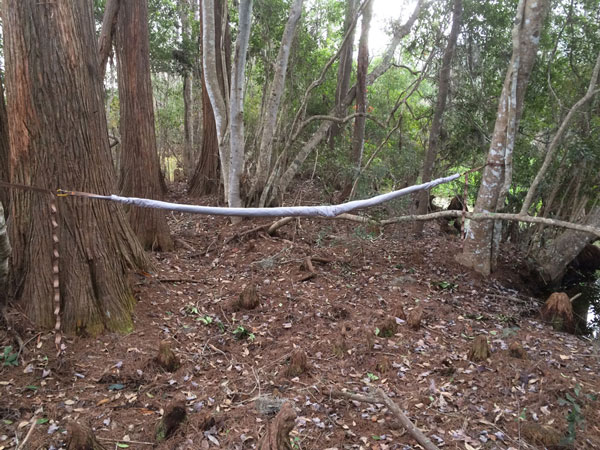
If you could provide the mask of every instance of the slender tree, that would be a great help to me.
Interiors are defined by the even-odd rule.
[[[193,81],[192,72],[192,65],[190,61],[191,39],[191,34],[189,17],[190,11],[190,5],[188,0],[179,0],[179,8],[181,24],[181,31],[182,47],[184,56],[182,66],[183,88],[184,118],[183,122],[184,128],[183,157],[183,170],[189,180],[194,172],[195,159],[193,141],[193,122],[192,111],[193,113],[192,92]]]
[[[369,61],[368,36],[369,36],[373,2],[369,1],[366,5],[362,15],[361,31],[358,54],[357,69],[356,98],[356,112],[360,115],[355,118],[352,151],[352,162],[357,173],[360,169],[362,161],[364,146],[366,119],[365,115],[367,111],[367,80]],[[349,194],[352,184],[350,180],[348,191]]]
[[[11,156],[11,177],[14,182],[54,190],[60,187],[109,195],[115,187],[104,112],[91,1],[83,0],[60,0],[40,3],[36,0],[3,0],[2,7],[5,42],[6,77]],[[127,331],[132,325],[130,314],[134,301],[127,279],[128,267],[146,267],[147,261],[120,207],[114,204],[73,197],[58,201],[58,248],[60,256],[58,275],[60,281],[62,324],[64,331],[95,335],[104,330]],[[55,323],[53,296],[53,245],[48,196],[37,192],[12,190],[11,197],[12,278],[16,296],[29,318],[39,326],[50,329]]]
[[[349,91],[352,71],[352,61],[354,45],[354,31],[355,29],[353,21],[357,11],[359,0],[348,0],[346,4],[343,32],[345,37],[348,32],[350,34],[343,44],[340,53],[338,67],[336,93],[335,91],[336,107],[336,116],[341,117],[345,115],[345,111],[341,109],[341,103]],[[333,149],[337,138],[341,134],[342,126],[335,121],[331,126],[328,133],[328,143],[330,148]]]
[[[146,0],[130,0],[122,3],[118,16],[116,38],[117,65],[120,111],[120,131],[122,144],[119,187],[122,195],[158,199],[163,197],[160,168],[156,142],[149,55],[148,5]],[[173,246],[164,212],[157,209],[130,207],[128,211],[130,223],[145,249],[169,251]]]
[[[250,192],[248,196],[251,204],[257,203],[266,184],[271,166],[273,150],[273,143],[277,122],[277,116],[280,109],[281,100],[285,89],[285,83],[290,52],[296,31],[302,12],[303,4],[303,0],[294,0],[290,7],[289,17],[284,31],[275,65],[275,72],[271,84],[264,114],[256,172]]]
[[[500,212],[503,208],[507,193],[512,181],[512,159],[514,146],[528,81],[535,59],[540,39],[541,30],[548,4],[548,0],[519,0],[515,23],[512,34],[513,52],[500,97],[496,121],[486,165],[482,176],[482,180],[475,207],[475,212]],[[462,254],[457,255],[457,260],[462,264],[473,269],[482,274],[489,275],[495,268],[501,236],[501,221],[484,221],[471,224],[464,246]]]
[[[439,143],[442,126],[442,118],[446,107],[446,103],[450,84],[450,71],[457,40],[461,26],[462,4],[462,0],[454,0],[453,4],[452,21],[452,26],[442,60],[442,64],[440,68],[437,99],[429,135],[428,145],[423,165],[422,178],[423,183],[430,181],[432,178],[436,157],[438,153]],[[419,195],[419,204],[417,214],[426,214],[429,203],[429,191],[421,191]],[[414,228],[415,234],[420,234],[423,230],[424,222],[417,221]]]
[[[242,207],[241,178],[244,168],[244,149],[245,145],[244,132],[244,99],[245,71],[252,16],[252,0],[240,0],[239,7],[239,27],[236,41],[231,82],[231,88],[229,108],[230,144],[229,154],[230,164],[229,169],[228,206],[233,207]],[[231,220],[237,223],[242,218],[236,217]]]
[[[105,8],[100,35],[98,41],[99,53],[100,75],[102,79],[104,78],[106,67],[112,48],[114,35],[116,30],[116,26],[119,9],[121,4],[121,0],[106,0]]]

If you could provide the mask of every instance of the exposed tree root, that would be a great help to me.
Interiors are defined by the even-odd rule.
[[[296,413],[293,407],[290,403],[287,402],[282,405],[281,409],[275,418],[268,424],[266,432],[258,446],[258,450],[292,450],[289,435],[295,424]]]

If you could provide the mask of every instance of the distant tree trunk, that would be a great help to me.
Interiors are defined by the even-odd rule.
[[[512,180],[512,155],[529,75],[534,64],[548,0],[520,0],[517,10],[517,15],[513,32],[513,53],[500,98],[494,132],[475,207],[475,212],[500,212],[503,208],[506,196]],[[488,275],[495,269],[501,237],[501,222],[481,221],[472,223],[463,247],[463,253],[456,256],[457,260],[462,264],[484,275]]]
[[[110,195],[115,186],[105,117],[91,2],[87,0],[59,0],[52,2],[33,0],[3,0],[2,6],[5,43],[6,76],[11,155],[11,178],[15,182],[54,190],[58,187]],[[145,268],[148,262],[120,207],[115,204],[73,197],[61,199],[58,203],[61,304],[63,331],[94,335],[106,330],[124,332],[132,329],[131,313],[134,299],[127,282],[128,267]],[[11,213],[10,236],[14,250],[12,258],[13,286],[27,316],[40,327],[52,328],[55,323],[53,300],[53,245],[48,196],[36,192],[13,190],[11,194]]]
[[[98,42],[99,42],[99,53],[100,76],[103,81],[107,63],[111,52],[114,34],[115,33],[118,14],[119,9],[121,4],[121,0],[106,0],[102,26]]]
[[[154,114],[150,73],[147,0],[129,0],[122,3],[119,14],[116,37],[118,82],[119,88],[120,112],[121,156],[119,188],[123,195],[155,199],[162,199],[163,193],[159,160],[156,144]],[[129,221],[145,249],[168,251],[172,250],[173,246],[164,212],[157,209],[130,207],[128,211]]]
[[[370,30],[370,25],[372,13],[372,0],[366,6],[363,12],[361,27],[361,34],[359,42],[359,48],[357,64],[356,105],[356,112],[363,115],[355,118],[352,155],[352,162],[357,174],[360,169],[363,155],[366,120],[367,104],[367,78],[369,61],[368,38]],[[349,194],[354,176],[348,184],[349,188],[347,194]]]
[[[217,130],[214,112],[206,83],[207,79],[205,67],[201,62],[202,100],[202,124],[203,132],[198,161],[189,186],[189,194],[199,196],[218,193],[220,185],[220,160],[219,135]],[[210,80],[217,95],[224,99],[229,85],[228,75],[230,71],[229,63],[231,50],[229,28],[225,26],[225,36],[222,35],[222,24],[227,22],[227,10],[222,7],[215,8],[212,15],[214,37],[212,41],[214,57],[214,73],[217,79]],[[204,41],[204,17],[201,13],[200,21],[202,29],[200,35],[200,49],[202,49],[202,61],[204,61],[204,52],[206,48]],[[221,64],[225,61],[226,67]],[[201,4],[205,0],[200,0]]]
[[[437,103],[435,108],[429,135],[428,147],[424,159],[422,175],[422,184],[431,181],[439,146],[439,142],[442,125],[442,120],[446,105],[450,82],[450,70],[458,36],[461,27],[462,5],[462,0],[454,0],[452,19],[452,27],[444,53],[439,75]],[[429,203],[429,191],[421,191],[418,196],[419,202],[417,210],[418,215],[426,214]],[[424,226],[424,222],[416,221],[414,227],[415,234],[421,234]]]
[[[0,181],[9,182],[9,139],[8,120],[5,103],[4,94],[4,88],[2,82],[2,76],[0,76]],[[4,214],[7,216],[9,207],[9,192],[6,188],[0,187],[0,202],[4,204],[5,210]]]
[[[583,232],[568,229],[563,231],[560,235],[544,247],[535,258],[539,266],[538,270],[540,277],[546,285],[554,285],[559,284],[567,269],[567,266],[576,258],[586,245],[598,238],[595,235]],[[600,226],[600,206],[596,206],[587,216],[586,220],[582,223],[598,227]]]
[[[250,34],[252,15],[252,0],[240,0],[239,7],[239,15],[238,35],[236,41],[231,85],[229,119],[230,123],[230,156],[228,202],[229,207],[242,207],[241,184],[241,178],[244,167],[244,149],[245,145],[244,132],[244,93],[246,60]],[[241,217],[235,217],[230,220],[235,223],[241,221]]]
[[[187,179],[189,180],[194,172],[195,159],[193,148],[193,125],[192,110],[193,106],[192,99],[192,80],[191,63],[188,67],[188,59],[190,59],[191,40],[189,18],[189,12],[190,6],[188,0],[179,0],[180,16],[182,27],[181,31],[182,35],[182,45],[184,53],[184,65],[182,75],[183,79],[184,127],[183,164],[183,169]]]
[[[353,20],[358,7],[358,0],[347,0],[346,7],[343,33],[344,37],[351,29],[351,34],[341,50],[338,68],[336,92],[335,96],[336,102],[336,116],[342,116],[346,113],[341,108],[342,101],[348,93],[352,71],[352,63],[354,43],[354,31]],[[333,123],[330,128],[328,134],[328,142],[330,149],[334,148],[335,142],[341,133],[342,125],[337,123]]]
[[[279,111],[282,96],[285,89],[285,83],[290,51],[299,21],[302,13],[303,3],[304,0],[295,0],[290,7],[289,17],[282,38],[275,66],[275,73],[271,84],[268,98],[263,118],[263,122],[257,166],[255,177],[249,195],[249,202],[253,204],[257,204],[265,186],[270,171],[273,151],[273,143],[277,122],[277,115]]]

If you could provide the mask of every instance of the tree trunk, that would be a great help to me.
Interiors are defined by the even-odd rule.
[[[517,10],[517,16],[513,30],[513,53],[500,98],[494,132],[475,207],[475,212],[499,212],[503,208],[506,194],[512,181],[512,154],[528,80],[534,63],[548,0],[520,0]],[[462,254],[457,255],[458,262],[486,276],[490,274],[495,268],[501,236],[501,222],[479,222],[472,224],[466,238]]]
[[[367,111],[367,78],[369,59],[368,38],[372,13],[372,0],[366,6],[363,12],[361,27],[357,65],[356,102],[356,112],[362,115],[355,118],[353,141],[352,161],[357,174],[360,169],[363,155],[366,119],[364,115]],[[349,184],[351,190],[352,181]]]
[[[154,114],[150,74],[148,20],[147,0],[131,0],[122,3],[118,17],[116,38],[118,79],[120,104],[121,166],[119,187],[122,195],[155,199],[160,200],[163,196],[159,158],[156,143]],[[128,211],[130,223],[145,249],[168,251],[172,250],[173,246],[164,212],[157,209],[130,207]]]
[[[342,102],[349,90],[352,71],[352,63],[354,40],[354,34],[353,19],[356,13],[358,5],[358,0],[347,0],[346,7],[343,33],[344,37],[352,27],[351,34],[343,46],[340,53],[337,77],[336,96],[336,116],[340,117],[344,115],[345,111],[341,109]],[[333,123],[330,128],[328,134],[328,143],[330,148],[333,149],[337,138],[341,135],[342,126],[337,123]]]
[[[202,61],[200,65],[202,88],[202,115],[203,131],[199,159],[193,176],[190,182],[189,193],[194,196],[198,196],[218,193],[220,186],[220,156],[219,141],[214,112],[206,83],[207,78],[203,63],[205,50],[203,18],[202,13],[200,18],[201,32],[199,37]],[[225,36],[222,36],[222,28],[223,18],[223,14],[227,15],[227,10],[220,7],[214,10],[212,31],[216,34],[213,42],[215,57],[215,73],[221,76],[216,80],[211,80],[218,95],[225,99],[226,88],[229,84],[229,79],[225,74],[229,74],[230,48],[229,28],[225,27]],[[224,60],[227,67],[221,66]],[[203,0],[200,0],[202,6]]]
[[[7,298],[6,289],[9,271],[9,261],[11,250],[5,219],[4,210],[2,203],[0,201],[0,309],[2,308]]]
[[[229,184],[230,150],[228,143],[228,114],[229,92],[228,79],[224,74],[228,73],[226,64],[222,64],[227,54],[225,45],[228,39],[221,31],[221,23],[217,22],[217,16],[219,8],[215,9],[215,0],[202,0],[202,47],[204,79],[206,89],[214,115],[223,185],[225,202],[228,200]],[[221,18],[225,23],[227,14],[223,13]]]
[[[4,88],[2,82],[2,77],[0,73],[0,181],[9,182],[9,143],[8,120],[5,103],[4,94]],[[7,215],[9,207],[9,190],[3,187],[0,187],[0,202],[5,206],[5,215]]]
[[[454,0],[452,19],[452,27],[444,53],[439,74],[438,93],[436,105],[430,131],[428,145],[423,165],[422,178],[422,183],[426,183],[432,179],[435,162],[438,152],[440,135],[442,127],[442,120],[446,105],[450,82],[450,70],[458,36],[461,27],[462,5],[461,0]],[[417,211],[419,215],[426,214],[429,203],[429,191],[424,190],[419,193],[419,205]],[[415,234],[421,234],[424,226],[424,222],[416,221],[414,227]]]
[[[551,286],[559,283],[564,275],[568,266],[583,249],[587,245],[599,237],[592,234],[566,229],[549,244],[547,244],[535,258],[538,265],[538,270],[540,277],[545,284]],[[587,217],[585,224],[598,227],[600,224],[600,206],[596,206]]]
[[[286,75],[290,51],[297,27],[301,16],[303,4],[303,0],[294,0],[290,8],[289,17],[282,38],[275,66],[275,72],[271,86],[263,118],[263,124],[256,172],[254,182],[249,195],[249,201],[253,204],[257,204],[266,184],[271,166],[273,147],[273,143],[277,121],[277,116],[285,86]]]
[[[240,179],[244,168],[244,148],[245,144],[244,133],[244,99],[245,69],[252,17],[252,0],[240,0],[239,7],[239,27],[236,41],[232,75],[229,118],[230,124],[230,157],[229,178],[228,207],[242,207]],[[241,221],[241,217],[236,217],[231,220],[235,223]]]
[[[100,77],[103,81],[109,56],[111,52],[113,39],[116,28],[118,13],[121,4],[121,0],[106,0],[102,26],[98,42],[99,42],[99,53]]]
[[[203,129],[201,149],[198,162],[190,183],[189,190],[189,194],[193,196],[199,196],[219,193],[219,151],[217,134],[214,115],[210,101],[207,93],[204,74],[202,76],[202,104],[203,112],[202,116],[203,124]]]
[[[91,2],[84,0],[61,0],[41,3],[37,0],[4,0],[2,4],[7,74],[7,93],[10,135],[12,181],[49,189],[63,188],[105,194],[111,194],[115,187],[104,107]],[[63,331],[94,335],[106,330],[125,332],[133,328],[130,314],[135,300],[127,283],[127,272],[130,267],[145,268],[148,262],[120,207],[112,203],[73,197],[58,201],[59,274]],[[55,323],[53,299],[53,244],[49,199],[45,194],[14,189],[11,193],[11,212],[10,237],[14,250],[12,258],[13,286],[26,314],[38,326],[51,329]]]
[[[193,148],[193,126],[192,109],[193,105],[192,100],[192,74],[190,68],[186,65],[183,69],[183,79],[184,127],[183,160],[183,169],[187,179],[189,180],[194,172],[195,159]],[[190,44],[191,40],[189,18],[189,5],[188,0],[179,0],[182,40],[182,47],[185,55],[186,63],[189,56]]]

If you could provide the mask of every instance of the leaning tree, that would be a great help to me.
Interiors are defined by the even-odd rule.
[[[2,5],[5,45],[7,110],[9,116],[11,181],[51,190],[62,188],[106,194],[113,192],[115,187],[103,102],[91,1],[83,0],[58,0],[51,2],[32,0],[3,0]],[[125,331],[131,328],[131,311],[135,301],[126,278],[129,267],[146,267],[147,260],[120,207],[110,203],[75,197],[62,198],[58,202],[58,274],[53,273],[54,249],[49,194],[13,189],[10,204],[13,282],[16,296],[29,318],[39,326],[46,328],[54,327],[56,307],[53,295],[53,284],[59,280],[61,298],[60,307],[63,331],[94,335],[105,330]]]

